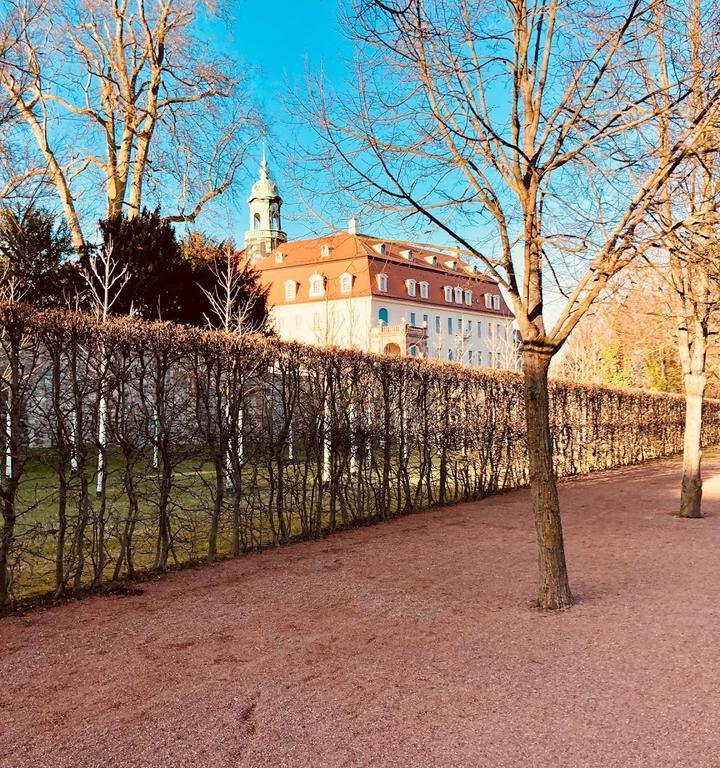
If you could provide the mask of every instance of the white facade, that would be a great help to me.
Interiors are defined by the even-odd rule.
[[[427,357],[456,362],[474,367],[516,369],[516,349],[512,319],[473,311],[463,311],[462,305],[443,307],[406,302],[374,296],[279,305],[271,309],[271,319],[278,337],[308,343],[371,350],[371,329],[381,324],[392,326],[405,324],[425,328],[427,336]]]
[[[366,350],[370,348],[370,336],[372,325],[372,297],[367,296],[352,298],[279,305],[272,308],[270,315],[276,333],[283,339],[290,339],[306,343],[346,347]]]
[[[409,325],[426,327],[427,336],[427,357],[436,359],[449,360],[475,367],[516,368],[516,349],[512,319],[473,311],[464,311],[460,304],[444,307],[406,302],[374,296],[372,300],[371,315],[373,325],[383,322],[389,325],[396,325],[406,321]]]

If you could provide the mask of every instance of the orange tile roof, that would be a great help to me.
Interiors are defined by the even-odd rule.
[[[431,250],[415,243],[385,240],[360,234],[337,233],[317,238],[286,242],[256,263],[263,284],[270,287],[269,298],[270,306],[366,296],[376,296],[416,303],[420,305],[453,306],[459,308],[459,304],[445,301],[444,286],[473,289],[473,306],[462,304],[465,311],[478,311],[509,317],[514,316],[503,298],[497,282],[487,275],[474,272],[466,262],[451,253]],[[325,278],[326,292],[322,297],[309,297],[310,276],[321,273]],[[418,285],[415,298],[408,295],[406,283],[407,279],[428,282],[428,299],[421,298]],[[339,282],[340,275],[347,272],[353,275],[352,294],[341,294]],[[483,296],[486,294],[500,295],[500,310],[486,308]],[[285,282],[292,279],[298,284],[295,300],[285,300]],[[387,274],[387,292],[380,291],[376,275]],[[412,251],[411,261],[404,257],[402,251]],[[322,246],[328,246],[328,255],[322,256]],[[282,262],[277,261],[277,254],[282,254]],[[455,261],[455,269],[447,265]]]

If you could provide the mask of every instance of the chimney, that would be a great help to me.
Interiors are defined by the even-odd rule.
[[[347,230],[350,235],[358,235],[358,220],[357,216],[353,215],[348,221],[348,225]]]

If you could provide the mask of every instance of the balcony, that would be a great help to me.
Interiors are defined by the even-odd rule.
[[[379,324],[371,329],[371,351],[382,354],[405,355],[425,357],[427,353],[427,329],[422,326],[409,325],[405,320],[400,323],[392,325]]]

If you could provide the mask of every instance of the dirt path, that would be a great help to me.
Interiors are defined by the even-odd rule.
[[[678,471],[674,463],[624,470],[562,485],[570,576],[580,604],[563,614],[543,615],[531,607],[535,576],[535,545],[526,491],[427,513],[174,576],[146,586],[140,596],[93,598],[47,612],[0,621],[0,767],[127,768],[204,766],[320,768],[332,766],[485,767],[709,768],[720,763],[720,459],[716,454],[706,465],[706,520],[681,521],[669,516],[677,505]]]

